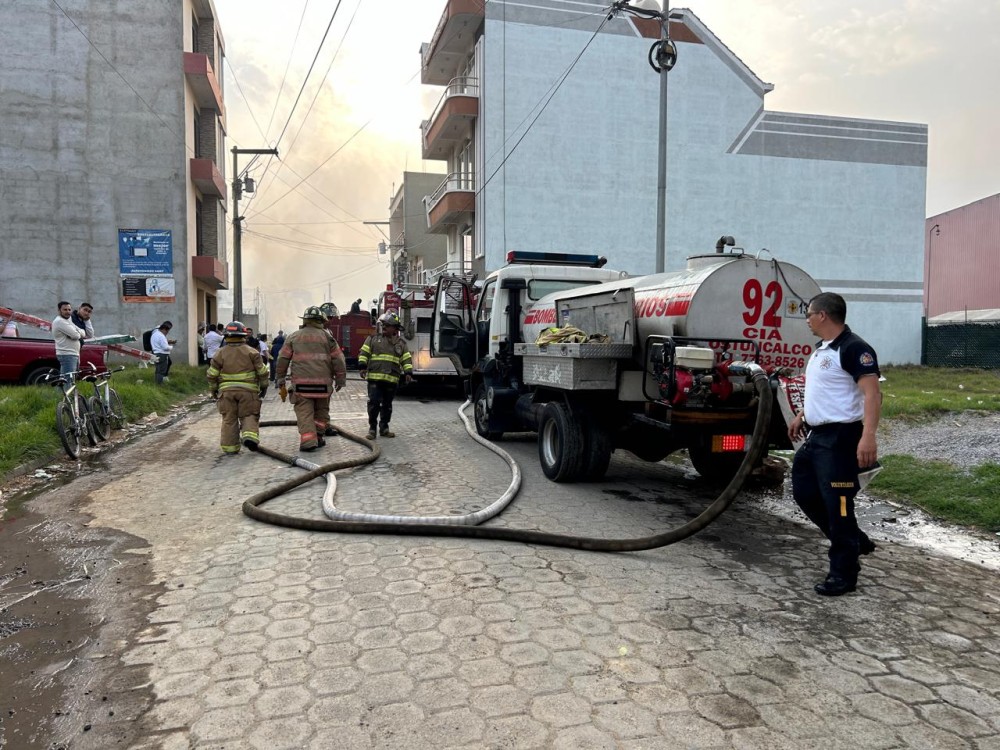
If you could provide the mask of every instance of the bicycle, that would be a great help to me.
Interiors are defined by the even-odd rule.
[[[84,379],[92,382],[97,377],[92,374],[85,375],[80,371],[69,373],[66,377],[59,375],[45,379],[53,386],[62,386],[63,399],[56,405],[56,424],[60,439],[67,454],[74,459],[79,457],[82,438],[86,437],[88,443],[92,446],[96,446],[98,442],[93,426],[87,400],[78,391],[77,378],[82,375]]]
[[[124,366],[98,374],[94,373],[93,385],[95,394],[88,401],[92,424],[98,438],[103,441],[109,439],[112,430],[121,430],[126,424],[123,405],[118,393],[109,385],[113,374],[125,370]]]

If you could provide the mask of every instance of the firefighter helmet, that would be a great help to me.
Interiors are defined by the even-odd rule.
[[[304,320],[315,320],[323,322],[327,319],[320,307],[315,306],[311,306],[306,309],[301,317]]]
[[[320,306],[320,310],[324,315],[328,319],[334,317],[338,317],[339,312],[335,304],[331,302],[327,302]]]
[[[387,312],[379,317],[378,321],[383,327],[388,326],[392,326],[400,329],[402,326],[400,319],[395,313]]]
[[[225,326],[224,333],[225,337],[244,337],[248,336],[246,326],[240,321],[232,321]]]

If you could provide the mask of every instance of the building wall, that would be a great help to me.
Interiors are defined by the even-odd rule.
[[[925,229],[926,255],[925,266],[927,270],[924,291],[929,317],[945,313],[968,310],[1000,308],[1000,193],[926,219]]]
[[[446,177],[444,173],[403,172],[403,181],[390,203],[390,221],[389,236],[391,240],[391,260],[394,268],[398,268],[397,263],[407,264],[410,270],[410,283],[419,283],[417,270],[431,270],[445,263],[447,251],[447,236],[428,233],[424,197],[433,193]],[[405,249],[406,257],[400,258],[400,251]],[[400,237],[403,237],[402,247],[398,247]],[[397,275],[393,275],[392,282],[398,282]]]
[[[128,333],[136,336],[169,318],[179,341],[176,360],[194,360],[197,297],[191,279],[190,257],[194,252],[194,211],[187,159],[193,155],[192,107],[186,95],[181,51],[190,47],[192,1],[132,0],[126,13],[116,4],[69,0],[60,5],[87,36],[83,36],[57,6],[44,3],[0,3],[0,42],[6,58],[0,70],[0,191],[0,304],[42,317],[54,318],[59,299],[93,303],[97,334]],[[123,303],[121,297],[117,229],[170,229],[177,303]],[[88,38],[110,60],[110,66],[88,42]]]
[[[685,14],[685,25],[671,24],[678,47],[678,63],[670,74],[668,108],[667,271],[683,268],[687,255],[712,252],[718,236],[731,233],[748,252],[766,252],[804,268],[827,290],[843,293],[849,304],[849,323],[874,344],[884,362],[919,362],[927,126],[765,111],[763,98],[769,89],[693,16]],[[580,7],[570,14],[547,0],[531,6],[497,3],[487,4],[479,129],[483,159],[477,215],[482,217],[487,269],[497,268],[510,248],[601,253],[611,265],[639,275],[655,270],[656,188],[658,147],[659,81],[646,62],[650,39],[640,36],[631,22],[619,17],[592,39],[601,15],[581,18]],[[589,42],[589,47],[535,120],[552,86]]]

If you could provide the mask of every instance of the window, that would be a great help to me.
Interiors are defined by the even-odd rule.
[[[557,280],[533,279],[528,282],[528,298],[532,300],[537,300],[552,293],[569,290],[585,286],[592,285],[599,282],[587,280]]]
[[[477,321],[484,322],[491,320],[495,296],[496,288],[496,282],[494,280],[487,283],[481,293]]]
[[[199,111],[195,109],[193,119],[193,134],[194,154],[195,158],[203,158],[203,154],[201,132],[201,117]]]
[[[195,219],[196,229],[196,255],[200,256],[204,254],[203,204],[202,200],[196,199],[196,215]]]

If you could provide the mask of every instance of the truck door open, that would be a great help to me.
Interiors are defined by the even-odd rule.
[[[431,336],[431,355],[446,357],[452,361],[459,375],[464,378],[469,375],[476,362],[476,346],[477,330],[473,303],[475,299],[475,291],[469,283],[457,277],[444,276],[439,279],[438,283]]]

